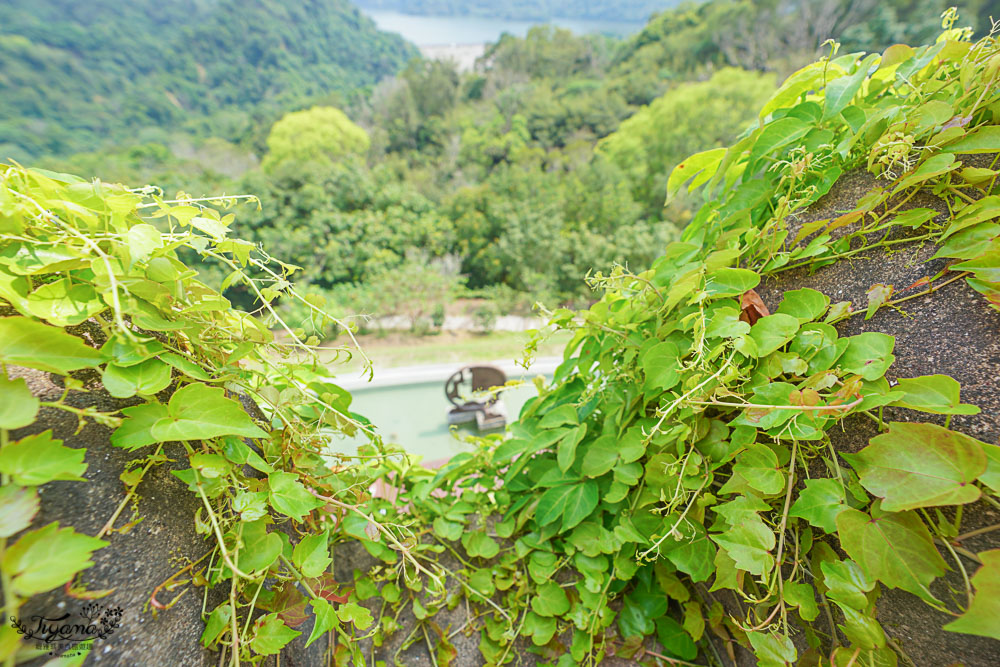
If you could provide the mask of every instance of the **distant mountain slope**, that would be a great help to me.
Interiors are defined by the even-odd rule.
[[[380,32],[348,0],[87,0],[5,0],[0,6],[0,158],[11,155],[23,159],[92,149],[120,136],[135,140],[187,124],[202,133],[234,138],[262,114],[270,115],[316,97],[347,92],[394,73],[418,52],[398,36]]]
[[[419,15],[448,16],[478,16],[482,17],[547,21],[555,18],[608,20],[615,21],[647,21],[652,14],[678,5],[682,0],[434,0],[357,0],[359,5],[367,9],[390,10]]]

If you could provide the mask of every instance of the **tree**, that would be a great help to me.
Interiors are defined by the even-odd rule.
[[[267,140],[269,152],[264,161],[264,168],[269,170],[286,161],[302,162],[329,161],[347,155],[358,155],[366,153],[370,145],[369,137],[363,129],[355,124],[341,110],[331,107],[316,106],[310,109],[287,114],[273,126]]]
[[[675,165],[693,153],[729,143],[755,116],[757,111],[775,89],[774,76],[734,69],[723,69],[706,82],[683,84],[669,91],[622,123],[618,129],[598,144],[598,150],[628,174],[635,198],[643,204],[651,215],[661,213],[665,198],[667,177]]]

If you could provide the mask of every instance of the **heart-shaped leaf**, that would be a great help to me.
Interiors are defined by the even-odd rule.
[[[972,415],[979,414],[980,410],[977,406],[960,403],[960,383],[947,375],[938,374],[907,379],[900,379],[896,388],[906,394],[902,399],[897,401],[892,405],[935,414],[955,414]]]
[[[887,511],[900,511],[932,506],[972,503],[980,497],[980,490],[974,483],[977,477],[986,471],[987,460],[982,443],[968,436],[931,424],[909,423],[891,423],[887,433],[872,438],[869,445],[855,454],[843,455],[858,471],[861,483],[869,492],[883,499],[882,508]]]
[[[241,435],[249,437],[265,437],[266,433],[253,423],[250,417],[237,402],[225,397],[224,389],[195,383],[185,386],[174,393],[167,407],[167,415],[153,424],[150,433],[158,441],[171,441],[208,439],[222,435]]]
[[[842,547],[860,566],[867,576],[880,581],[890,588],[901,588],[921,598],[931,604],[940,604],[928,588],[931,581],[945,573],[946,565],[934,545],[929,531],[915,512],[890,513],[873,516],[854,509],[846,509],[837,516],[838,533]]]
[[[989,637],[1000,640],[1000,548],[981,552],[978,555],[983,564],[970,580],[976,591],[972,601],[964,614],[956,620],[944,626],[945,630]]]

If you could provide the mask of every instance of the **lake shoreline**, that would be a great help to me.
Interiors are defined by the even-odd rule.
[[[577,34],[603,34],[623,38],[640,31],[644,26],[645,22],[574,19],[555,17],[545,20],[499,19],[470,16],[447,16],[417,15],[387,10],[370,9],[360,6],[361,12],[374,21],[379,30],[396,33],[422,49],[426,47],[452,47],[482,45],[497,42],[505,32],[523,38],[531,28],[543,25],[551,25],[569,30]]]

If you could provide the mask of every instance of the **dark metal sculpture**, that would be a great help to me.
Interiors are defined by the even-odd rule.
[[[500,398],[500,389],[506,384],[506,375],[498,368],[491,366],[466,366],[453,374],[445,383],[445,395],[454,407],[448,413],[448,425],[462,424],[475,421],[480,431],[502,428],[506,425],[506,410]]]

